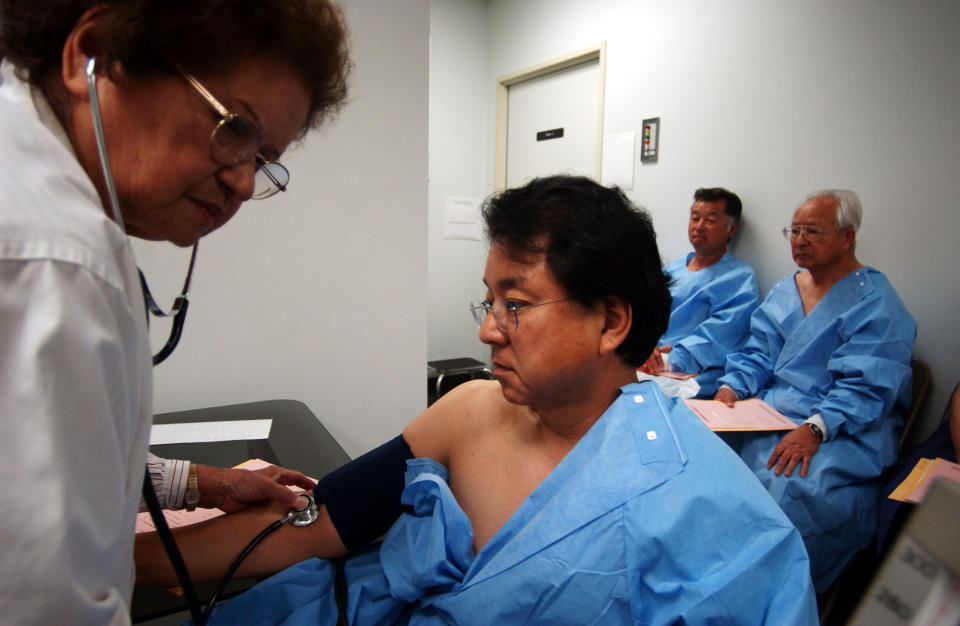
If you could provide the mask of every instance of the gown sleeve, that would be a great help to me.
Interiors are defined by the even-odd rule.
[[[712,367],[723,367],[727,355],[741,347],[749,331],[750,317],[758,304],[758,289],[754,273],[746,268],[737,268],[721,275],[709,285],[710,294],[710,308],[709,317],[699,324],[690,334],[674,344],[669,356],[670,363],[676,369],[687,372],[700,372]]]
[[[871,427],[876,420],[892,412],[899,398],[904,398],[907,402],[912,373],[909,365],[916,331],[916,324],[899,302],[878,293],[878,297],[866,298],[844,316],[839,327],[840,343],[828,359],[827,368],[834,382],[815,409],[823,418],[832,436],[842,430],[854,435]]]
[[[729,385],[737,394],[738,398],[743,399],[757,395],[771,380],[774,363],[783,346],[784,340],[778,324],[771,315],[771,301],[776,297],[777,285],[751,316],[749,323],[749,336],[741,351],[727,356],[724,375],[717,381],[718,386]]]

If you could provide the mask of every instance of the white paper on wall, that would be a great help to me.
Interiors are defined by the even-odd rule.
[[[604,135],[602,155],[602,162],[601,183],[606,186],[616,185],[625,191],[633,189],[634,175],[636,130]]]
[[[445,199],[443,237],[445,239],[481,240],[480,213],[480,207],[482,200],[477,198],[457,196],[447,196]]]

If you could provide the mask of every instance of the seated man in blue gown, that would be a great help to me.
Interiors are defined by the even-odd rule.
[[[757,281],[752,267],[729,253],[727,248],[737,229],[742,211],[742,203],[737,195],[723,188],[701,188],[696,190],[689,220],[688,235],[694,251],[669,264],[665,269],[672,279],[671,289],[672,301],[669,327],[640,371],[654,376],[666,368],[688,373],[698,373],[695,379],[699,386],[697,397],[711,398],[717,391],[716,381],[723,373],[726,356],[741,349],[749,333],[750,316],[759,303]]]
[[[883,273],[859,263],[855,255],[855,238],[863,213],[858,197],[851,191],[831,190],[813,193],[794,213],[792,224],[784,230],[799,271],[777,283],[751,318],[751,335],[742,352],[730,356],[715,399],[731,405],[737,400],[758,396],[799,425],[785,435],[760,433],[729,440],[799,529],[810,556],[813,579],[818,592],[825,591],[857,551],[870,543],[875,529],[875,505],[880,475],[896,461],[898,434],[903,424],[899,412],[909,406],[911,387],[911,354],[917,326]]]
[[[622,193],[581,177],[544,177],[491,198],[483,209],[490,246],[483,279],[485,295],[473,308],[481,340],[490,346],[495,380],[468,382],[447,393],[404,429],[403,435],[320,480],[315,492],[322,503],[320,521],[304,528],[282,527],[253,552],[238,575],[261,575],[312,556],[330,557],[351,553],[340,570],[330,561],[312,558],[287,569],[214,611],[214,623],[335,624],[341,615],[346,623],[611,624],[813,624],[817,618],[808,560],[798,532],[736,455],[683,405],[667,400],[653,382],[637,383],[635,373],[667,326],[670,296],[649,215],[634,208]],[[194,577],[217,578],[251,537],[284,512],[266,507],[179,530],[177,537]],[[137,544],[138,583],[172,584],[173,580],[159,547],[147,537]],[[383,541],[363,547],[385,530]]]

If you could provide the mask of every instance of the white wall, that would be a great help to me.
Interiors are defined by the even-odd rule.
[[[932,431],[960,374],[958,336],[953,320],[960,311],[960,254],[956,242],[960,229],[960,212],[954,207],[960,136],[960,80],[960,4],[952,0],[931,0],[919,3],[896,0],[807,1],[729,0],[620,1],[616,0],[490,0],[488,11],[487,125],[492,129],[495,77],[601,41],[607,41],[605,133],[639,130],[644,117],[661,116],[660,160],[657,164],[638,166],[632,199],[653,212],[665,260],[687,252],[686,217],[695,187],[722,185],[735,190],[744,200],[745,218],[734,251],[755,266],[763,291],[795,268],[779,231],[808,191],[826,186],[856,189],[866,209],[857,249],[860,260],[886,273],[920,326],[914,354],[931,363],[935,382],[919,435]],[[431,329],[429,353],[464,354],[475,344],[472,337],[457,345],[452,337],[438,347]],[[493,157],[488,138],[460,150],[486,152],[487,164],[469,167],[471,171],[492,169]],[[456,313],[431,299],[430,326]],[[444,84],[431,78],[431,100],[440,100]],[[430,267],[448,262],[431,247]],[[435,30],[432,55],[456,53],[437,49],[440,40]],[[476,27],[465,19],[461,26],[472,38]],[[442,40],[455,48],[458,39],[447,33]],[[443,113],[431,111],[431,128]],[[474,2],[449,0],[473,10]],[[431,224],[437,207],[431,203]]]
[[[433,0],[431,4],[429,208],[429,296],[428,355],[430,360],[465,357],[488,361],[489,351],[477,338],[478,329],[468,310],[469,303],[483,297],[482,276],[487,245],[477,241],[443,238],[444,201],[449,196],[485,198],[492,188],[492,127],[490,123],[493,107],[489,86],[487,11],[487,0]]]
[[[201,241],[188,318],[180,348],[155,371],[155,408],[159,412],[287,397],[305,402],[353,457],[396,435],[426,404],[425,377],[427,298],[427,125],[429,6],[427,0],[386,3],[373,0],[344,0],[351,36],[351,53],[356,65],[351,81],[350,100],[337,120],[283,157],[291,173],[290,191],[265,201],[247,203],[230,224]],[[137,244],[138,259],[163,307],[169,306],[182,281],[188,254],[170,245]],[[160,346],[168,325],[153,322],[154,346]]]

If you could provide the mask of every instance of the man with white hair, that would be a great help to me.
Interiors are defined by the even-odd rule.
[[[860,263],[853,252],[863,210],[854,191],[826,190],[813,193],[795,211],[791,226],[783,229],[799,271],[777,283],[751,318],[751,335],[741,352],[729,356],[716,398],[732,406],[735,400],[758,396],[798,424],[783,437],[778,433],[750,433],[740,440],[725,436],[802,533],[808,552],[816,591],[824,592],[858,550],[868,545],[874,533],[876,496],[881,473],[896,461],[898,434],[903,424],[899,413],[909,405],[911,388],[911,354],[917,326],[884,274]]]
[[[648,360],[638,369],[649,375],[656,375],[666,369],[695,374],[699,388],[698,397],[712,397],[717,390],[716,380],[723,374],[726,356],[742,347],[749,333],[750,316],[759,303],[759,292],[753,267],[729,253],[728,246],[737,230],[742,212],[742,202],[736,194],[722,187],[696,189],[689,217],[688,236],[694,251],[681,257],[664,268],[671,278],[671,292],[672,300],[669,326]]]

